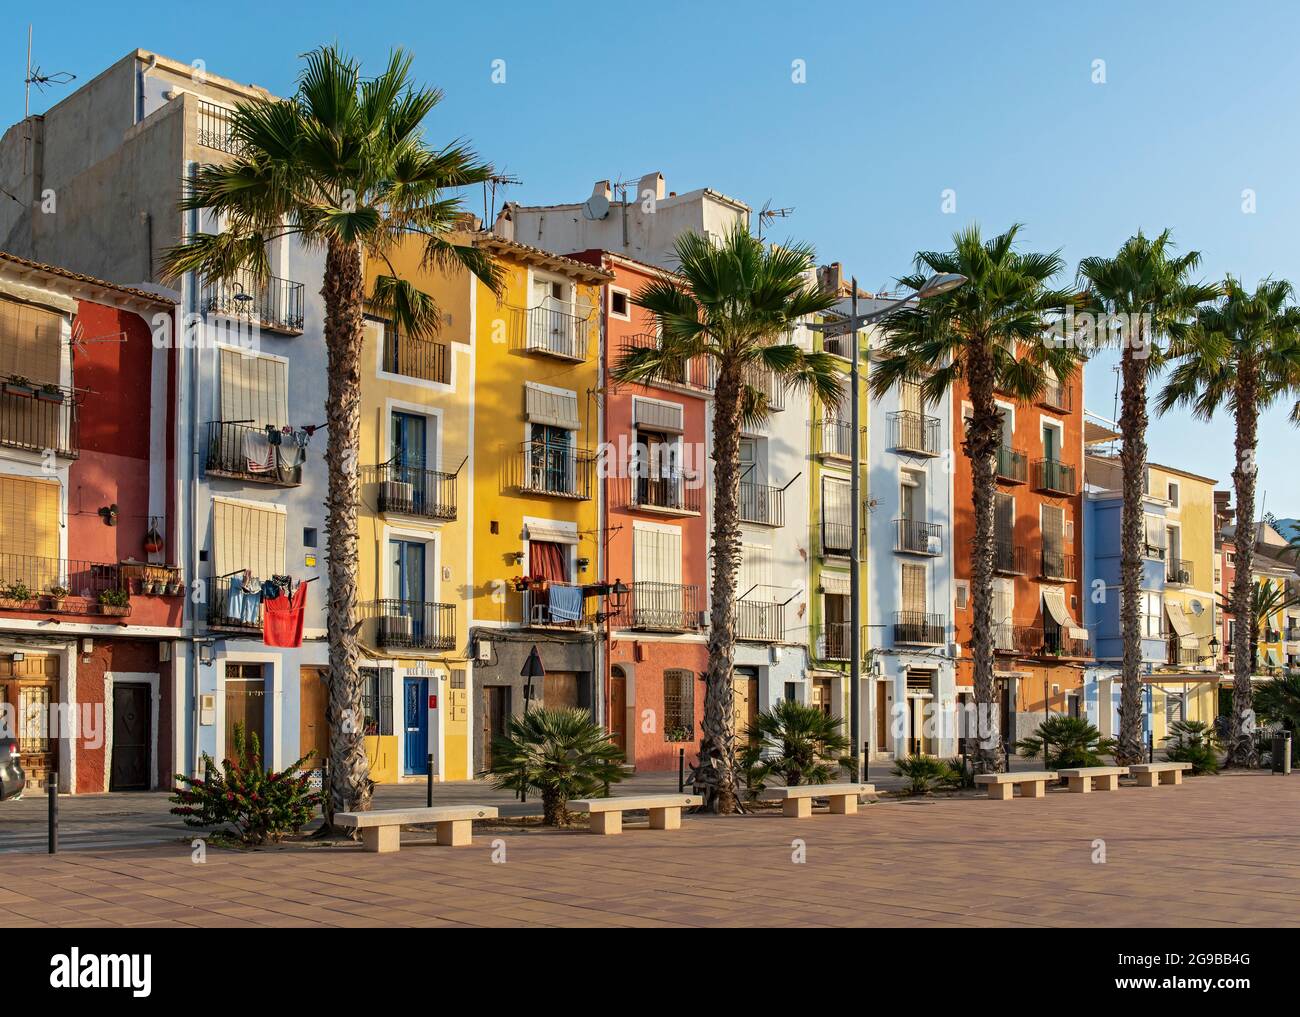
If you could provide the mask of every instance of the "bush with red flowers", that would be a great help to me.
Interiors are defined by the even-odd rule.
[[[254,846],[281,840],[288,833],[298,833],[321,804],[321,794],[309,788],[309,775],[301,770],[311,752],[280,772],[263,769],[260,740],[255,733],[248,739],[242,724],[236,724],[232,757],[223,760],[223,768],[217,766],[207,754],[201,757],[207,777],[192,777],[176,773],[178,784],[170,800],[174,806],[170,811],[181,818],[186,825],[211,829],[231,828],[244,845]]]

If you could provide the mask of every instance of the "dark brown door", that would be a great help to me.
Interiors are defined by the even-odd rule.
[[[319,667],[305,666],[300,668],[300,733],[299,754],[304,756],[309,752],[315,753],[305,766],[310,769],[319,768],[328,756],[328,742],[326,669]]]
[[[507,720],[510,715],[511,703],[511,688],[507,686],[484,686],[483,691],[483,739],[482,754],[484,770],[492,767],[492,747],[494,739],[505,734]]]
[[[628,757],[626,731],[626,710],[627,702],[626,679],[621,670],[615,669],[611,676],[610,689],[609,716],[608,720],[611,740],[624,755],[625,759]]]
[[[109,791],[149,790],[151,784],[150,759],[152,739],[150,689],[148,685],[137,683],[114,683],[112,687],[113,701],[113,740]]]
[[[574,673],[549,673],[544,676],[543,697],[543,703],[547,708],[578,707],[578,676]]]

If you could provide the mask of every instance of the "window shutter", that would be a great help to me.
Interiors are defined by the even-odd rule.
[[[261,507],[220,498],[213,498],[213,529],[214,567],[219,577],[247,568],[255,578],[263,579],[285,572],[285,513],[273,507]]]
[[[771,599],[771,547],[752,544],[743,544],[739,586],[736,594],[742,597],[749,591],[753,591],[748,599],[759,601],[767,601]]]
[[[919,414],[923,411],[923,403],[921,393],[921,387],[918,383],[904,381],[901,385],[900,398],[900,407],[902,411]]]
[[[554,426],[570,430],[580,430],[576,392],[556,392],[541,388],[530,383],[525,383],[525,418],[532,423]]]
[[[995,539],[999,541],[1008,542],[1012,541],[1014,537],[1014,496],[999,492],[995,496]]]
[[[1043,505],[1042,512],[1043,548],[1045,552],[1059,555],[1062,551],[1064,522],[1064,511],[1060,507]]]
[[[640,582],[681,583],[681,530],[637,526],[634,531],[634,580]]]
[[[672,404],[634,397],[634,425],[652,430],[674,433],[684,432],[683,415],[683,407],[678,404]]]
[[[59,482],[16,477],[1,477],[0,482],[0,555],[47,558],[59,558],[60,489]]]
[[[274,426],[278,428],[288,424],[287,395],[287,365],[282,361],[269,357],[222,348],[220,363],[221,405],[221,419],[228,422],[243,421],[254,427]]]
[[[905,564],[902,567],[902,590],[903,610],[909,612],[925,613],[926,609],[925,566]]]
[[[0,300],[0,377],[18,375],[38,384],[56,384],[60,382],[63,314],[13,300]]]

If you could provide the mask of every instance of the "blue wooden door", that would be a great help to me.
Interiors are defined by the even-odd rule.
[[[405,732],[404,773],[409,774],[425,774],[427,767],[428,745],[428,678],[407,678],[404,682],[404,718]]]

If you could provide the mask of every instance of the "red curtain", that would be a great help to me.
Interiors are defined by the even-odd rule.
[[[541,577],[553,582],[568,582],[568,563],[567,546],[556,543],[543,541],[529,541],[529,575],[534,578]]]

